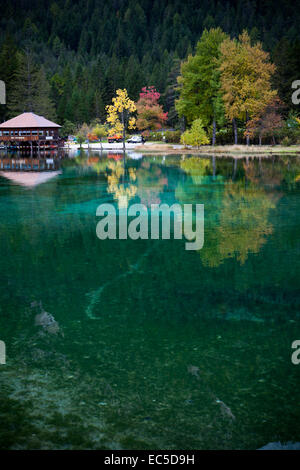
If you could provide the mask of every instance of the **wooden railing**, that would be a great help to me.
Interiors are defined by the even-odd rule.
[[[0,136],[0,142],[26,142],[43,141],[47,141],[51,142],[53,140],[57,140],[59,139],[58,135],[48,136],[33,136],[27,135],[29,136]]]

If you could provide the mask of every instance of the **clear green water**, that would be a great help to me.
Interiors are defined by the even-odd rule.
[[[300,367],[291,363],[291,343],[300,337],[299,319],[300,233],[300,157],[275,157],[271,159],[243,158],[234,163],[232,158],[162,156],[148,156],[138,160],[127,158],[125,171],[122,162],[105,156],[99,159],[96,153],[62,161],[61,174],[45,183],[29,188],[0,176],[0,225],[1,229],[0,262],[0,337],[7,345],[7,364],[0,366],[0,449],[254,449],[273,441],[300,441],[299,385]],[[99,240],[96,236],[96,207],[103,202],[112,202],[117,206],[117,198],[128,193],[132,202],[153,203],[205,203],[205,240],[203,249],[198,252],[184,250],[185,240]],[[43,327],[38,320],[42,310],[49,312],[57,323]]]

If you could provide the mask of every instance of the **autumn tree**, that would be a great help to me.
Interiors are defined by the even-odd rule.
[[[259,140],[259,145],[263,144],[262,143],[262,138],[268,136],[272,137],[273,144],[276,144],[275,137],[276,131],[283,127],[284,122],[281,116],[280,111],[282,109],[283,105],[279,98],[275,97],[264,109],[260,116],[255,117],[247,122],[247,128],[246,126],[245,136],[251,138],[258,136]]]
[[[110,127],[108,131],[109,135],[120,134],[123,136],[123,150],[125,153],[125,137],[126,129],[134,129],[136,124],[136,120],[133,114],[136,110],[135,103],[129,97],[126,89],[118,89],[116,92],[116,96],[112,100],[112,104],[106,107],[107,111],[107,122]]]
[[[105,125],[103,125],[97,124],[97,125],[93,127],[91,133],[94,139],[95,140],[99,140],[101,145],[101,150],[102,148],[102,138],[106,137],[108,132]]]
[[[221,63],[220,67],[221,75],[221,82],[225,107],[226,116],[232,121],[234,130],[234,143],[237,144],[237,129],[236,118],[242,119],[247,122],[249,117],[253,118],[260,115],[262,111],[272,99],[276,95],[276,91],[271,89],[271,78],[275,70],[275,66],[269,62],[269,54],[262,50],[262,46],[259,42],[252,46],[248,33],[245,31],[239,36],[239,40],[233,39],[226,39],[221,45]]]
[[[215,145],[216,135],[216,123],[223,124],[224,118],[224,112],[222,98],[220,90],[220,47],[222,43],[228,36],[219,28],[215,29],[205,30],[197,44],[195,55],[189,55],[188,59],[181,64],[181,73],[178,78],[179,90],[180,95],[176,103],[176,108],[179,116],[185,116],[188,123],[200,117],[205,127],[212,125],[213,131],[213,135],[212,144]]]
[[[81,126],[80,125],[76,134],[76,139],[80,146],[80,149],[85,140],[87,140],[89,141],[88,136],[90,135],[91,131],[90,127],[85,123],[84,122]]]
[[[140,97],[136,105],[137,113],[137,128],[141,130],[157,130],[161,128],[167,121],[168,113],[164,113],[162,106],[158,102],[161,95],[155,88],[153,85],[149,87],[143,87],[141,92]]]

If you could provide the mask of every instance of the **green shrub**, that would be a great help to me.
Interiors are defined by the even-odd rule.
[[[171,143],[180,143],[181,133],[178,129],[177,131],[166,131],[165,135],[166,139],[166,142]]]
[[[147,140],[152,141],[163,141],[163,137],[164,137],[162,132],[158,132],[152,131],[154,132],[150,132],[150,134],[148,138],[147,139]]]
[[[201,145],[206,145],[210,142],[204,129],[202,121],[199,117],[199,119],[194,120],[190,129],[185,131],[181,136],[181,142],[185,145],[197,146],[198,147]]]
[[[288,136],[285,136],[281,141],[281,145],[285,146],[289,146],[292,145],[293,141],[293,139]]]

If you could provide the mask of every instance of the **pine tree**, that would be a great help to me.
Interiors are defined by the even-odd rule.
[[[33,60],[33,55],[28,49],[23,52],[18,54],[18,65],[10,96],[8,98],[8,106],[9,116],[13,117],[24,112],[34,112],[34,101],[37,90],[38,83],[38,79],[37,75],[38,71],[37,67]]]
[[[13,117],[24,112],[33,112],[37,114],[53,120],[56,118],[55,107],[50,97],[51,95],[51,88],[46,76],[43,68],[38,69],[33,59],[32,53],[27,50],[23,53],[19,54],[18,59],[19,64],[18,67],[15,80],[12,86],[11,93],[8,102],[9,115]]]
[[[173,60],[173,65],[168,76],[167,81],[167,85],[166,90],[163,97],[166,104],[166,109],[168,113],[168,122],[173,128],[177,124],[179,119],[177,111],[175,107],[175,102],[179,97],[179,93],[177,79],[180,73],[180,69],[181,63],[179,58],[175,57]]]
[[[46,77],[45,71],[42,66],[37,73],[36,78],[36,83],[37,87],[34,96],[33,105],[33,109],[36,114],[41,115],[50,120],[56,120],[57,116],[56,115],[55,106],[53,102],[50,97],[51,93],[51,88],[49,83]]]
[[[12,96],[12,87],[16,77],[16,73],[18,61],[17,56],[17,48],[11,36],[7,35],[1,49],[0,54],[0,79],[5,82],[7,100]],[[8,110],[6,105],[0,105],[0,122],[7,119],[8,115]]]

